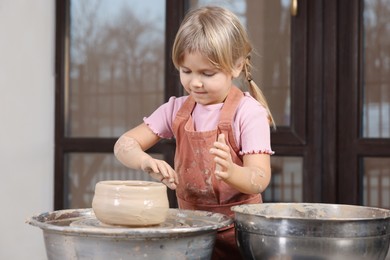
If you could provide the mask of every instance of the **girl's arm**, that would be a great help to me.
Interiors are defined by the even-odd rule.
[[[214,143],[214,147],[209,151],[215,155],[216,169],[215,173],[217,178],[221,179],[234,188],[243,193],[250,194],[255,194],[263,192],[269,184],[271,176],[270,159],[270,155],[266,154],[248,154],[243,156],[243,167],[233,163],[230,152],[230,148],[226,143],[224,135],[222,134],[218,136],[218,141]]]
[[[169,164],[162,160],[155,159],[145,152],[143,152],[156,144],[161,139],[157,135],[153,133],[149,127],[144,122],[138,126],[128,131],[119,138],[114,147],[114,153],[116,157],[121,163],[130,168],[136,169],[140,169],[150,174],[155,179],[161,181],[171,189],[175,189],[178,182],[177,174],[176,173]]]

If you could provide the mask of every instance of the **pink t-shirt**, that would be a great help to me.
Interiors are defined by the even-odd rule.
[[[241,100],[236,113],[233,124],[234,133],[241,155],[257,153],[273,154],[270,144],[270,127],[268,121],[266,109],[247,92],[244,92],[244,96]],[[149,116],[144,118],[144,123],[148,125],[153,132],[162,138],[173,138],[172,124],[177,112],[188,97],[187,95],[182,97],[171,97],[168,102],[162,105]],[[207,105],[196,104],[192,114],[194,125],[196,131],[208,131],[216,129],[219,119],[219,113],[224,103]]]

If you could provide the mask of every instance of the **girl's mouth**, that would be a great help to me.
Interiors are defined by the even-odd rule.
[[[195,94],[198,95],[203,95],[208,93],[206,92],[196,91],[192,91],[194,95]]]

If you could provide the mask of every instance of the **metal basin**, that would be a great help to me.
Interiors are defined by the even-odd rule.
[[[147,227],[134,228],[106,225],[97,220],[92,209],[71,209],[44,213],[30,218],[26,223],[42,228],[43,232],[47,255],[48,259],[119,259],[210,259],[213,251],[216,235],[218,229],[232,224],[233,220],[225,215],[203,211],[197,211],[173,209],[169,209],[166,221],[160,225]]]
[[[332,259],[349,260],[365,259],[369,260],[378,259],[385,259],[389,248],[390,238],[390,211],[384,209],[347,205],[298,203],[265,203],[263,204],[243,205],[231,207],[235,213],[236,239],[241,252],[245,259]]]

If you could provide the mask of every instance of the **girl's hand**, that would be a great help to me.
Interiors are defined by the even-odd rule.
[[[210,149],[210,153],[214,155],[215,155],[214,162],[215,160],[216,165],[215,174],[217,179],[221,179],[226,180],[230,177],[233,171],[234,165],[234,164],[231,157],[230,148],[226,143],[225,137],[224,134],[220,134],[217,141],[215,142],[214,143],[214,147]]]
[[[224,135],[220,134],[216,142],[214,142],[214,146],[210,149],[210,153],[215,156],[214,160],[216,164],[215,175],[217,179],[221,179],[230,186],[245,194],[257,194],[263,192],[270,182],[271,173],[270,166],[270,155],[266,154],[252,154],[244,155],[243,160],[243,166],[239,166],[233,162],[230,151],[230,147],[226,143]]]
[[[149,173],[151,177],[163,183],[169,188],[173,190],[176,189],[178,182],[178,177],[176,173],[169,164],[162,160],[155,159],[151,157],[147,157],[149,158],[144,159],[141,164],[141,168],[144,172]]]

